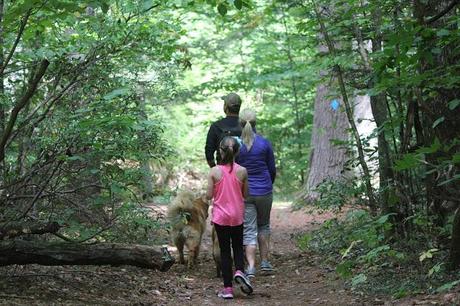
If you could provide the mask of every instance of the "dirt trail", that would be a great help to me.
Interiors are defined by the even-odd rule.
[[[299,250],[295,244],[294,234],[312,229],[325,220],[333,216],[329,214],[317,215],[291,211],[288,203],[279,203],[273,208],[271,217],[272,223],[272,256],[271,261],[275,269],[275,274],[267,276],[258,275],[253,279],[254,293],[250,296],[246,296],[238,291],[233,301],[222,301],[215,295],[222,285],[222,280],[214,277],[215,271],[210,250],[210,234],[206,235],[203,241],[203,249],[199,266],[196,272],[187,273],[183,267],[177,265],[172,269],[175,274],[184,276],[185,287],[189,290],[189,301],[181,300],[168,301],[166,305],[178,305],[179,303],[199,305],[217,305],[223,303],[230,305],[346,305],[369,305],[369,302],[361,299],[345,289],[342,283],[330,269],[317,267],[319,257],[314,258],[310,255]]]
[[[175,264],[169,272],[164,273],[133,267],[108,267],[72,266],[44,267],[36,265],[8,267],[0,268],[0,304],[11,305],[48,305],[52,304],[83,305],[91,304],[106,305],[262,305],[363,305],[375,304],[359,297],[346,290],[341,282],[330,269],[318,267],[321,259],[300,251],[295,245],[294,234],[311,229],[332,215],[311,215],[300,212],[291,212],[288,204],[276,204],[272,212],[272,262],[276,270],[273,276],[257,276],[253,282],[255,291],[253,295],[247,297],[238,291],[234,300],[223,301],[216,296],[216,291],[222,287],[222,280],[215,277],[215,269],[210,250],[210,231],[205,235],[197,269],[189,273],[183,265]]]

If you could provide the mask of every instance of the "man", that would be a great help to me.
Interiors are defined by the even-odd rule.
[[[230,93],[223,97],[224,103],[224,112],[226,117],[212,123],[209,129],[207,136],[205,148],[205,154],[208,165],[212,168],[217,164],[219,164],[221,159],[218,148],[220,140],[225,136],[241,136],[241,129],[238,117],[242,101],[238,94],[234,93]]]

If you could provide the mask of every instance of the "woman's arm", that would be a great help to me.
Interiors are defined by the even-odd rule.
[[[267,166],[270,174],[272,185],[275,181],[276,175],[276,170],[274,154],[273,149],[270,142],[267,140],[266,160]]]

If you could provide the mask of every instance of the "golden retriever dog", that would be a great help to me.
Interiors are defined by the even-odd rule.
[[[216,269],[216,275],[218,278],[221,277],[221,265],[220,248],[216,231],[215,230],[214,226],[212,226],[211,234],[212,238],[212,250],[213,258],[215,263]]]
[[[198,197],[190,191],[181,191],[175,198],[168,208],[168,212],[167,215],[172,227],[171,234],[172,241],[177,248],[180,256],[179,261],[181,264],[185,264],[184,251],[184,245],[188,250],[187,268],[191,269],[196,265],[201,243],[202,236],[206,228],[206,220],[208,216],[208,202],[204,196]]]

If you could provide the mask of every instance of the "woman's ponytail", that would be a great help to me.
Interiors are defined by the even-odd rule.
[[[255,137],[255,132],[254,132],[256,121],[256,114],[254,110],[250,109],[245,109],[243,110],[242,110],[239,117],[240,117],[240,122],[242,126],[242,133],[241,137],[242,141],[246,146],[247,147],[247,151],[250,151],[253,145]]]
[[[250,151],[252,146],[254,142],[255,134],[252,127],[250,122],[248,121],[247,120],[242,130],[242,134],[241,139],[242,137],[242,142],[246,145],[247,149],[247,151]]]

